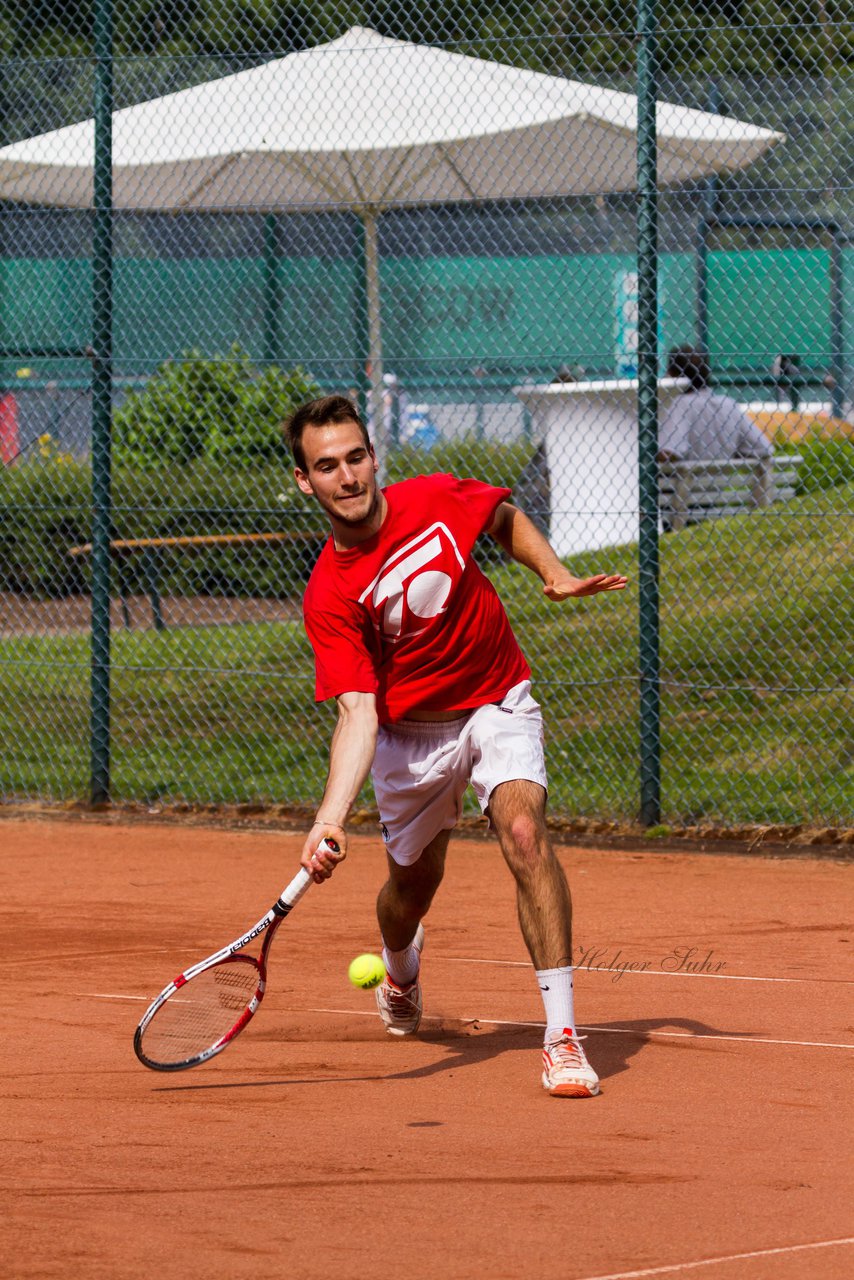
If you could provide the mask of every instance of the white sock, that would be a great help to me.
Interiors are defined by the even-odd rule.
[[[388,974],[395,984],[402,987],[410,984],[417,978],[420,964],[420,953],[412,941],[405,949],[395,951],[390,949],[384,944],[382,951],[382,958]]]
[[[556,968],[536,971],[536,976],[545,1010],[546,1020],[545,1042],[547,1043],[562,1036],[565,1030],[575,1036],[573,985],[573,966]]]

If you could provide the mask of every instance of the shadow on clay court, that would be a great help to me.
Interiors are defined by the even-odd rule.
[[[426,1078],[461,1068],[472,1067],[503,1054],[519,1051],[529,1054],[541,1046],[540,1031],[536,1028],[502,1027],[488,1030],[479,1023],[461,1024],[448,1020],[421,1030],[417,1040],[444,1048],[447,1052],[440,1060],[401,1071],[392,1070],[372,1074],[331,1076],[322,1073],[311,1077],[283,1077],[221,1082],[198,1082],[154,1086],[156,1091],[223,1090],[338,1083],[374,1083]],[[643,1048],[655,1032],[679,1032],[678,1038],[671,1040],[664,1038],[656,1042],[671,1049],[712,1050],[717,1037],[735,1035],[749,1037],[750,1032],[723,1030],[691,1019],[640,1019],[618,1024],[601,1023],[582,1030],[587,1039],[586,1048],[601,1080],[605,1081],[630,1068],[631,1061]],[[405,1042],[388,1041],[389,1054],[394,1054]],[[285,1035],[280,1043],[286,1048],[288,1039]]]
[[[628,1070],[632,1058],[641,1051],[654,1032],[680,1032],[678,1039],[656,1041],[672,1048],[711,1049],[716,1037],[751,1033],[725,1031],[691,1019],[643,1019],[616,1023],[602,1023],[578,1029],[585,1040],[585,1048],[602,1081]],[[474,1065],[504,1053],[519,1050],[527,1054],[541,1046],[541,1032],[536,1028],[499,1028],[487,1031],[476,1022],[470,1027],[449,1023],[438,1029],[422,1030],[419,1039],[444,1045],[448,1050],[448,1056],[437,1062],[405,1072],[389,1074],[386,1079],[421,1078],[459,1067]]]
[[[717,1051],[715,1039],[733,1036],[749,1038],[753,1033],[749,1031],[717,1028],[693,1019],[639,1019],[618,1023],[601,1023],[587,1030],[588,1039],[587,1050],[601,1080],[605,1081],[629,1069],[633,1058],[654,1038],[656,1046],[674,1051]],[[679,1033],[672,1039],[668,1038],[666,1032]]]

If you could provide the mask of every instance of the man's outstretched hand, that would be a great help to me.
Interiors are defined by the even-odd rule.
[[[568,598],[574,598],[594,595],[600,592],[620,590],[627,586],[627,577],[617,574],[599,574],[586,579],[579,579],[566,572],[560,575],[555,575],[551,580],[546,582],[543,589],[544,593],[550,600],[558,602]]]

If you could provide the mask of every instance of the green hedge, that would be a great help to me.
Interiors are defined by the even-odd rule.
[[[317,535],[282,547],[228,548],[164,551],[157,557],[160,589],[173,595],[224,594],[241,596],[286,597],[298,591],[326,534],[318,508],[298,494],[286,467],[257,470],[219,468],[205,461],[190,467],[141,473],[122,468],[113,473],[113,539],[280,532]],[[38,598],[57,598],[89,589],[90,556],[71,557],[70,548],[91,542],[91,471],[88,465],[32,462],[0,474],[0,589],[25,593]],[[137,554],[113,563],[113,589],[118,592],[120,571],[129,593],[146,590],[145,561]]]
[[[262,467],[222,466],[205,458],[183,467],[136,469],[120,466],[113,471],[113,539],[283,532],[305,535],[283,546],[165,550],[157,555],[158,580],[163,594],[283,598],[299,595],[328,529],[316,502],[301,495],[293,483],[291,463],[280,442],[277,462]],[[0,472],[0,590],[19,592],[38,598],[57,598],[89,590],[90,572],[89,557],[71,557],[70,549],[91,542],[91,468],[47,449],[48,454]],[[494,482],[513,486],[531,451],[528,444],[505,447],[461,440],[426,453],[410,448],[398,450],[389,461],[390,481],[427,470],[484,476]],[[113,592],[118,593],[120,571],[128,593],[146,591],[146,565],[138,553],[113,564]]]
[[[466,436],[450,442],[443,442],[428,451],[412,446],[402,446],[390,453],[387,463],[388,482],[393,482],[422,473],[448,473],[462,477],[475,477],[496,485],[514,487],[533,450],[532,443],[523,440],[508,446],[483,439]]]
[[[196,351],[186,351],[180,360],[164,362],[141,390],[130,394],[113,415],[113,539],[158,538],[203,534],[289,532],[304,534],[317,530],[318,536],[277,547],[228,547],[158,552],[157,571],[161,589],[172,593],[277,596],[292,594],[305,576],[319,547],[320,523],[289,481],[280,423],[298,406],[322,390],[301,367],[285,372],[274,366],[259,371],[237,345],[224,358],[207,359]],[[47,434],[27,461],[0,477],[0,588],[43,597],[57,597],[86,589],[90,572],[88,557],[70,555],[71,548],[91,542],[91,470],[57,449]],[[143,555],[133,555],[114,560],[114,588],[132,592],[146,589],[147,566]]]

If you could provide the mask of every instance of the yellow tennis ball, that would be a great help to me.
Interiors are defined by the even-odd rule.
[[[369,990],[375,988],[385,979],[386,971],[382,960],[379,956],[367,953],[357,956],[350,964],[348,970],[348,976],[351,983],[360,989]]]

